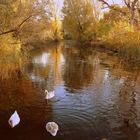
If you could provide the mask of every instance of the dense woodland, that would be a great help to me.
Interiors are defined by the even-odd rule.
[[[60,14],[59,5],[54,0],[2,0],[0,3],[0,38],[1,42],[0,47],[0,66],[3,67],[3,65],[8,69],[15,69],[19,67],[22,60],[27,61],[24,57],[25,52],[30,49],[28,47],[34,43],[40,42],[45,43],[52,41],[70,40],[74,40],[79,43],[84,45],[85,47],[89,46],[87,44],[93,45],[96,44],[103,44],[98,47],[104,46],[106,48],[118,53],[121,56],[132,61],[139,63],[140,57],[140,5],[140,0],[123,0],[123,5],[118,5],[116,0],[115,0],[113,4],[110,3],[106,0],[65,0]],[[4,64],[7,63],[7,65]],[[5,73],[5,71],[2,72]]]

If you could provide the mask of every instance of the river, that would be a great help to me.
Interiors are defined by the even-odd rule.
[[[139,69],[133,67],[126,62],[116,56],[114,56],[110,53],[88,47],[78,47],[69,43],[64,43],[60,44],[55,44],[40,46],[31,52],[30,57],[30,61],[21,67],[22,74],[18,75],[18,77],[11,77],[8,79],[2,79],[0,82],[0,139],[5,140],[78,140],[140,140],[140,78]],[[51,136],[45,129],[46,123],[50,121],[55,121],[59,126],[59,130],[56,137]],[[8,123],[8,119],[15,110],[18,111],[21,121],[19,125],[12,129]],[[49,91],[55,91],[55,97],[49,100],[46,100],[44,90],[46,89]]]

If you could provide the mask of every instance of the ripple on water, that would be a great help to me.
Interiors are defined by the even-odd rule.
[[[4,134],[12,134],[15,138],[19,139],[19,137],[25,138],[27,131],[29,138],[34,139],[49,140],[53,139],[70,140],[102,140],[104,137],[108,140],[139,140],[140,136],[140,103],[139,84],[136,85],[138,100],[134,103],[131,88],[133,83],[127,76],[128,72],[120,68],[120,62],[115,63],[112,55],[111,57],[106,54],[98,52],[94,52],[93,49],[85,49],[73,47],[66,49],[62,46],[53,46],[38,50],[37,50],[33,56],[33,61],[24,68],[23,75],[16,81],[15,79],[0,82],[0,121],[2,125],[0,125],[0,132],[4,132]],[[22,120],[20,125],[12,131],[7,126],[7,120],[15,108],[18,110]],[[47,121],[53,121],[59,124],[60,130],[57,136],[53,138],[44,130]],[[44,89],[48,89],[50,91],[55,90],[55,97],[50,100],[45,100]],[[125,84],[126,82],[130,90],[126,90]],[[0,138],[2,139],[4,135],[0,133]],[[121,90],[123,94],[119,94]],[[10,135],[8,138],[11,139]]]

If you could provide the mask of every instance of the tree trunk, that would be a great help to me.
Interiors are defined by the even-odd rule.
[[[135,23],[135,11],[132,7],[130,13],[131,13],[130,18],[130,24],[132,28],[133,29],[134,29]]]

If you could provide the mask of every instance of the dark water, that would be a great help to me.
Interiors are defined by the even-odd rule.
[[[106,53],[89,48],[81,48],[66,44],[60,44],[58,45],[53,45],[42,47],[31,52],[31,60],[28,64],[21,66],[22,74],[18,75],[18,78],[12,77],[8,79],[4,79],[0,81],[0,140],[75,140],[140,140],[140,81],[139,70],[134,68],[116,57]],[[48,121],[53,121],[59,124],[60,129],[56,137],[53,137],[46,131],[45,126]],[[9,126],[7,122],[14,110],[17,110],[20,116],[21,120],[20,124],[13,129]],[[46,101],[44,91],[46,88],[50,91],[55,90],[55,96],[53,99]]]

